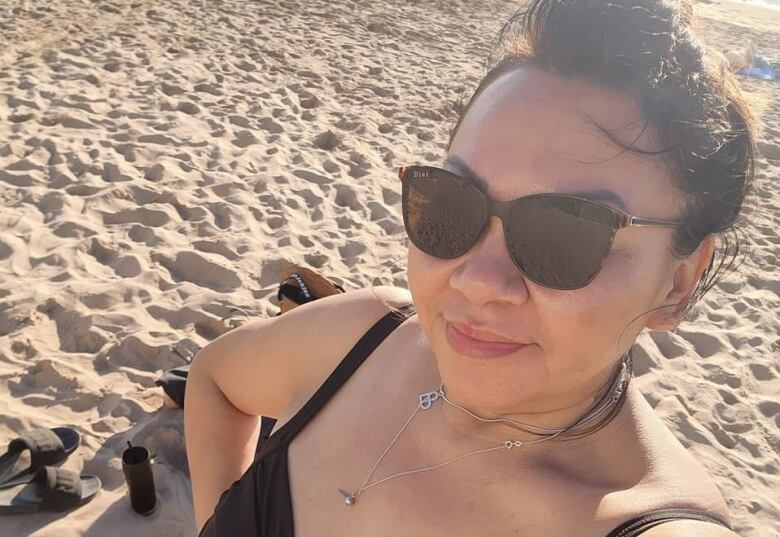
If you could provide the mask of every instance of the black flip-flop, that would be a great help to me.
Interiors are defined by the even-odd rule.
[[[0,457],[0,484],[7,484],[21,480],[45,466],[55,464],[64,460],[79,446],[81,438],[78,432],[73,429],[64,427],[49,429],[35,429],[23,432],[15,439],[10,442],[7,452]],[[25,450],[30,450],[30,465],[21,466],[18,461]]]
[[[31,480],[24,482],[15,482],[11,484],[0,485],[0,515],[19,514],[41,511],[62,511],[76,508],[87,503],[93,499],[101,487],[101,482],[98,477],[91,475],[79,475],[73,471],[49,466],[45,466],[36,471]]]

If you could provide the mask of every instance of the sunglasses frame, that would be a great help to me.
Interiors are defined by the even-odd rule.
[[[513,257],[512,261],[524,277],[543,287],[560,290],[573,290],[583,288],[592,282],[600,272],[611,250],[614,237],[618,230],[631,227],[654,227],[679,228],[682,222],[670,220],[637,217],[600,202],[579,196],[567,194],[547,193],[533,194],[506,201],[494,200],[482,191],[479,186],[454,172],[434,166],[423,166],[413,165],[400,167],[397,173],[403,188],[408,188],[410,180],[429,178],[431,170],[449,175],[465,185],[473,189],[481,199],[486,209],[484,218],[480,230],[469,249],[473,247],[482,235],[492,216],[498,217],[501,221],[504,232],[504,240],[507,241],[509,229],[508,218],[511,208],[521,200],[529,198],[558,198],[575,199],[607,210],[615,217],[614,222],[606,251],[598,268],[584,284],[570,287],[550,286],[527,275]],[[420,175],[410,176],[416,171]],[[404,223],[407,224],[404,211]],[[601,221],[592,220],[602,225]],[[451,258],[459,257],[465,253]]]

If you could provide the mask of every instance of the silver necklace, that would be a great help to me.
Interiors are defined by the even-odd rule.
[[[442,382],[437,390],[420,394],[417,406],[398,432],[381,454],[360,486],[351,494],[342,489],[338,489],[344,499],[345,505],[350,506],[355,504],[359,495],[364,491],[395,478],[436,469],[455,462],[469,456],[499,450],[510,452],[515,447],[547,441],[590,422],[619,403],[626,392],[626,388],[631,377],[632,362],[629,354],[627,358],[621,359],[619,371],[611,384],[611,395],[601,404],[597,404],[569,426],[561,428],[550,428],[526,424],[505,418],[483,418],[473,413],[464,407],[448,399]],[[473,450],[436,464],[397,473],[370,484],[368,483],[381,462],[409,424],[420,410],[428,410],[438,399],[465,412],[477,420],[488,423],[504,423],[537,435],[541,434],[546,436],[537,440],[525,441],[509,439],[497,446]],[[546,431],[542,433],[527,430],[530,428]]]

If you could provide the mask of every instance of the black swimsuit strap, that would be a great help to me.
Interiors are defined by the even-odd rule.
[[[698,509],[680,508],[674,509],[663,509],[652,511],[630,520],[620,525],[607,535],[607,537],[633,537],[645,532],[645,531],[662,523],[678,519],[689,519],[715,523],[731,529],[726,522],[709,513]]]
[[[275,433],[269,437],[261,449],[261,453],[265,453],[281,445],[285,445],[292,441],[295,437],[341,387],[388,335],[406,319],[409,311],[413,304],[407,304],[398,309],[401,311],[391,311],[380,319],[362,336],[314,394],[296,414]]]

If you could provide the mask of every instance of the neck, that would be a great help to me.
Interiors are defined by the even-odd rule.
[[[620,367],[607,373],[579,392],[549,403],[544,408],[540,405],[531,410],[502,413],[489,408],[478,408],[462,404],[456,395],[443,386],[444,398],[439,398],[427,412],[437,415],[451,441],[499,445],[509,440],[518,440],[524,443],[524,450],[528,452],[577,449],[583,445],[596,443],[610,432],[609,422],[616,421],[627,395],[630,376],[630,363],[626,363],[628,376],[622,376]],[[615,391],[622,378],[624,382],[622,391]],[[613,394],[619,399],[613,403]],[[602,409],[597,415],[593,412],[598,409]]]

